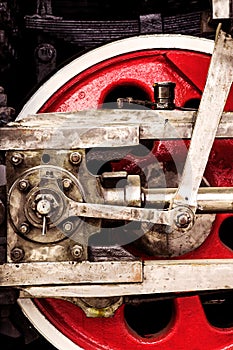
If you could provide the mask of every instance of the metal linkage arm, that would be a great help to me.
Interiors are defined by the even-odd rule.
[[[233,38],[220,30],[217,36],[216,42],[209,69],[205,87],[198,112],[194,129],[180,184],[172,202],[171,207],[178,205],[189,205],[195,213],[197,205],[197,194],[206,166],[224,108],[233,80],[233,67],[232,63],[233,51]]]

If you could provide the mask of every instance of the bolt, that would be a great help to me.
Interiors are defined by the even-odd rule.
[[[79,152],[72,152],[70,155],[70,162],[75,165],[79,164],[81,162],[82,156]]]
[[[37,205],[36,209],[39,214],[44,216],[49,214],[51,210],[51,204],[49,200],[45,199],[41,199],[37,204]]]
[[[71,252],[72,256],[76,259],[80,259],[82,257],[83,251],[83,247],[80,245],[77,244],[75,245],[71,248]]]
[[[25,191],[29,188],[29,184],[30,185],[28,180],[23,179],[19,181],[19,188],[21,191]]]
[[[73,223],[69,221],[68,221],[64,223],[63,226],[63,230],[66,232],[71,232],[73,229]]]
[[[17,152],[13,153],[11,157],[11,161],[13,165],[18,165],[22,163],[23,159],[23,155],[20,153],[15,153]]]
[[[20,248],[15,247],[17,248],[12,249],[11,254],[11,259],[14,261],[19,261],[23,259],[24,255],[24,250]]]
[[[48,63],[52,61],[56,55],[56,50],[52,45],[45,43],[42,44],[36,48],[36,52],[35,52],[40,61],[42,61],[44,63]]]
[[[190,217],[189,213],[187,213],[183,212],[183,213],[178,214],[175,221],[177,227],[181,228],[185,228],[188,227],[191,221],[191,217]]]
[[[72,181],[70,179],[66,178],[64,180],[63,178],[63,182],[62,180],[64,190],[69,190],[72,184]]]
[[[20,226],[19,231],[23,234],[27,234],[28,233],[30,229],[29,230],[29,225],[26,223],[22,223]]]

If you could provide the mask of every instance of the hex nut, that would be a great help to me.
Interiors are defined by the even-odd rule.
[[[191,218],[190,217],[187,213],[183,213],[183,214],[178,215],[176,219],[177,226],[182,227],[187,227],[190,222]]]
[[[23,249],[17,247],[13,249],[12,248],[11,254],[10,252],[11,258],[12,260],[16,262],[22,260],[24,256],[24,254],[25,254]]]
[[[23,234],[27,234],[30,230],[29,225],[26,223],[22,223],[20,226],[19,231]]]
[[[70,155],[69,159],[70,161],[73,165],[77,165],[81,162],[82,156],[79,152],[72,152]]]
[[[64,223],[63,226],[63,230],[68,233],[69,232],[71,232],[73,230],[74,226],[72,222],[68,221]]]
[[[23,154],[16,152],[14,152],[11,157],[10,159],[12,164],[14,165],[18,165],[22,163],[24,157]]]
[[[21,192],[22,191],[26,191],[29,187],[30,185],[28,180],[23,179],[21,180],[20,180],[18,185]]]
[[[71,248],[71,253],[73,257],[73,258],[78,259],[80,259],[82,257],[83,251],[83,247],[80,245],[77,244],[75,245]]]
[[[69,190],[71,188],[72,184],[72,180],[71,180],[68,178],[64,178],[62,181],[64,191],[65,190]]]
[[[180,229],[186,229],[184,230],[190,229],[193,225],[194,214],[193,213],[189,208],[180,206],[180,207],[175,208],[176,210],[176,214],[174,218],[174,222],[177,228]]]

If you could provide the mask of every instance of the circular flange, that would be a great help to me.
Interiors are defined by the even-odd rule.
[[[75,200],[82,202],[84,199],[84,194],[81,185],[76,177],[66,170],[57,166],[47,165],[41,165],[29,169],[21,174],[19,178],[14,182],[9,191],[9,214],[14,231],[18,232],[29,240],[40,243],[55,243],[67,238],[66,232],[60,229],[59,225],[67,218],[66,209],[69,199],[69,193],[64,188],[64,180],[72,182],[72,191],[75,192]],[[42,236],[43,218],[44,214],[46,217],[46,223],[49,230],[48,234]],[[41,213],[42,209],[45,211],[48,206],[49,213]],[[31,228],[27,230],[23,228],[26,226]],[[22,188],[24,182],[27,186]],[[79,223],[83,222],[80,219]]]

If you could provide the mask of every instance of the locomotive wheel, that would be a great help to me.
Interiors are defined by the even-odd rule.
[[[60,70],[42,86],[38,90],[31,98],[20,113],[18,119],[24,118],[29,114],[41,112],[66,112],[76,110],[99,108],[105,103],[115,101],[117,97],[130,96],[140,99],[153,100],[153,83],[157,81],[172,81],[176,83],[176,105],[182,107],[197,104],[203,91],[214,43],[210,40],[178,35],[147,35],[117,41],[96,49],[78,58]],[[95,349],[151,349],[168,350],[173,349],[208,350],[233,349],[233,316],[218,320],[221,315],[220,306],[230,309],[231,295],[220,293],[209,298],[197,296],[193,290],[194,295],[184,296],[180,295],[173,299],[154,301],[137,305],[122,305],[111,318],[87,318],[81,309],[67,301],[55,299],[20,299],[19,304],[26,316],[42,335],[59,350]],[[231,215],[222,214],[217,216],[210,235],[200,247],[182,257],[189,259],[216,258],[233,258],[232,243],[229,235],[232,219]],[[231,140],[223,140],[215,143],[205,175],[211,186],[232,186],[233,170],[231,165],[232,145]],[[224,110],[233,110],[233,101],[229,98]],[[161,149],[161,157],[166,157]],[[211,309],[211,305],[218,308]]]

